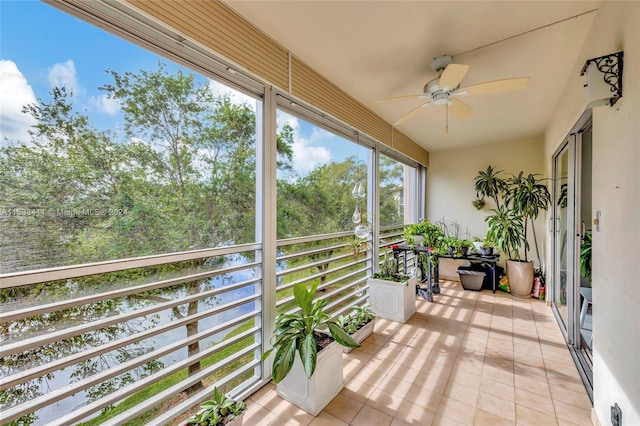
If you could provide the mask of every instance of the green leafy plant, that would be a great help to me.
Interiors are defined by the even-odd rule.
[[[378,271],[373,274],[373,278],[390,281],[399,282],[403,282],[408,279],[406,276],[402,275],[397,272],[397,259],[393,258],[386,258],[386,252],[385,255],[385,259],[380,265]]]
[[[522,242],[526,245],[529,243],[524,238],[522,222],[522,217],[512,210],[502,205],[497,210],[493,209],[494,214],[485,218],[488,225],[487,236],[485,240],[486,245],[487,239],[492,242],[499,249],[506,253],[510,259],[515,259],[519,260],[519,249]]]
[[[294,289],[294,298],[301,311],[293,313],[281,313],[276,319],[276,329],[272,341],[272,347],[262,356],[263,361],[275,350],[275,354],[272,367],[272,378],[275,383],[282,381],[292,369],[296,354],[299,353],[306,376],[311,378],[316,368],[318,350],[315,337],[320,327],[327,327],[332,338],[338,343],[344,346],[355,348],[360,346],[337,322],[332,320],[323,310],[327,303],[326,299],[313,301],[316,292],[317,284],[313,284],[310,288],[303,284],[295,284]]]
[[[510,178],[508,188],[505,197],[509,206],[514,212],[514,213],[522,218],[522,244],[524,247],[525,261],[528,261],[528,254],[529,246],[527,238],[527,223],[531,221],[535,247],[539,263],[541,264],[534,220],[537,218],[540,212],[547,209],[551,201],[549,192],[546,186],[543,182],[545,179],[536,174],[528,174],[526,177],[522,171],[518,175]]]
[[[485,196],[493,199],[496,205],[496,209],[500,207],[500,199],[508,188],[508,181],[498,175],[503,172],[502,170],[496,171],[490,164],[485,171],[479,171],[478,175],[475,179],[475,186],[476,196],[480,199],[484,199]]]
[[[354,333],[375,318],[375,314],[368,306],[356,305],[353,312],[346,317],[342,316],[338,316],[337,323],[343,328],[350,334]]]
[[[581,275],[588,278],[589,282],[592,282],[592,233],[585,233],[581,246],[580,251],[580,265]]]
[[[413,236],[418,235],[423,237],[424,241],[423,245],[429,247],[440,247],[445,235],[440,227],[427,221],[424,221],[419,223],[410,225],[404,228],[403,235],[408,244],[414,244]]]
[[[213,393],[213,399],[206,401],[201,404],[201,411],[187,420],[186,425],[213,426],[224,425],[243,414],[246,409],[246,404],[242,401],[237,401],[227,396],[216,387]]]
[[[478,210],[480,210],[484,207],[486,203],[484,198],[479,197],[472,201],[472,205]]]

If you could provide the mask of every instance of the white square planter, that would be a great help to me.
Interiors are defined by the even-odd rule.
[[[402,283],[372,278],[368,279],[370,302],[370,307],[375,313],[377,317],[388,319],[404,323],[416,312],[415,300],[416,296],[416,277],[411,277],[407,282]]]
[[[316,369],[310,380],[306,377],[299,354],[297,352],[292,369],[286,377],[278,384],[276,389],[277,395],[292,403],[312,415],[316,417],[344,387],[342,346],[335,342],[333,342],[318,353]]]
[[[359,343],[361,343],[368,337],[373,333],[374,327],[375,318],[370,321],[364,326],[355,332],[351,337]],[[351,352],[354,348],[343,346],[343,353],[347,353]]]

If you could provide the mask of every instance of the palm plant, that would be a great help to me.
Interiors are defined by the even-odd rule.
[[[489,197],[493,199],[498,209],[500,206],[500,198],[507,190],[508,186],[508,182],[504,179],[498,176],[503,170],[495,171],[493,167],[489,165],[486,171],[479,171],[478,175],[475,179],[475,188],[476,194],[479,199],[484,199],[484,197]]]
[[[551,202],[550,194],[545,184],[542,183],[544,179],[539,177],[539,174],[530,174],[525,177],[522,171],[516,176],[511,177],[508,182],[508,187],[505,197],[507,203],[516,215],[522,216],[523,237],[525,253],[525,261],[528,261],[528,252],[529,246],[527,238],[527,225],[530,220],[531,222],[535,246],[539,264],[541,264],[539,251],[534,221],[542,210],[546,210]]]
[[[488,225],[487,236],[485,241],[490,240],[499,249],[506,253],[510,259],[515,259],[519,260],[519,249],[523,241],[526,248],[528,248],[528,243],[523,234],[523,224],[522,217],[514,211],[503,205],[497,209],[493,209],[494,214],[485,218]]]
[[[327,300],[319,300],[313,301],[316,292],[317,284],[313,284],[310,288],[303,284],[295,284],[294,289],[294,298],[301,311],[293,313],[281,313],[276,319],[276,329],[273,337],[274,341],[271,348],[262,356],[263,361],[275,350],[276,351],[272,367],[272,378],[275,383],[282,381],[292,369],[295,359],[296,353],[299,353],[306,376],[310,379],[315,371],[318,351],[315,335],[318,328],[326,326],[334,340],[344,346],[355,348],[361,346],[338,324],[322,311],[327,304]]]

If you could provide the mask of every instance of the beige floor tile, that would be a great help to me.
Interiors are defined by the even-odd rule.
[[[507,420],[512,421],[516,421],[515,402],[501,399],[489,394],[481,393],[478,399],[477,408],[494,414]]]
[[[475,407],[470,405],[445,396],[443,396],[438,407],[437,414],[440,414],[456,421],[457,422],[468,425],[473,423],[475,415]]]
[[[565,420],[579,424],[584,424],[586,425],[591,423],[591,411],[558,401],[554,401],[555,410],[557,418]]]
[[[275,386],[273,383],[269,383],[262,387],[251,395],[250,394],[249,400],[257,402],[262,398],[270,391],[275,391]]]
[[[355,400],[348,397],[343,394],[339,394],[325,407],[324,411],[341,420],[347,423],[350,423],[364,405],[364,403]]]
[[[431,425],[436,414],[435,412],[428,410],[421,406],[410,402],[411,401],[404,401],[401,405],[396,413],[394,420],[397,419],[408,425],[414,425],[427,426]]]
[[[510,385],[514,386],[514,373],[511,371],[505,371],[499,368],[486,364],[483,367],[482,374],[481,374],[483,378],[487,378],[501,382]]]
[[[338,426],[471,425],[590,425],[591,404],[550,308],[542,302],[516,299],[505,293],[466,292],[453,283],[442,282],[443,291],[433,303],[417,301],[418,311],[406,325],[378,318],[375,327],[375,333],[366,340],[362,348],[344,355],[345,387],[320,415],[315,418],[277,396],[273,384],[267,385],[248,398],[249,408],[244,420],[246,425],[334,425]]]
[[[478,389],[454,382],[450,381],[444,391],[443,395],[457,400],[461,402],[469,404],[471,406],[475,406],[477,403],[479,393]]]
[[[553,416],[544,415],[538,411],[525,407],[516,404],[516,424],[519,426],[554,426],[558,424],[557,419]]]
[[[371,393],[376,389],[375,386],[358,380],[354,379],[347,383],[340,393],[345,396],[356,401],[360,402],[364,404],[368,398]]]
[[[482,409],[477,409],[475,415],[474,426],[510,426],[515,425],[515,421],[508,420],[493,413],[486,411]]]
[[[311,426],[347,426],[349,424],[323,411],[308,425]]]
[[[248,407],[243,418],[243,425],[250,426],[266,426],[278,418],[277,416],[265,408],[257,404],[252,406]]]
[[[404,400],[403,398],[384,391],[380,389],[375,389],[371,394],[365,404],[370,407],[374,408],[388,415],[389,416],[394,417],[397,411]]]
[[[413,384],[408,394],[404,400],[414,403],[432,411],[436,412],[438,408],[440,401],[442,397],[442,389],[426,388],[420,386],[416,384]]]
[[[377,388],[397,396],[401,398],[405,398],[413,384],[413,383],[401,380],[391,376],[387,375],[377,386]]]
[[[516,401],[515,400],[515,387],[501,382],[499,382],[486,377],[482,379],[479,390],[479,393],[495,396],[495,397],[512,402]]]
[[[386,415],[386,414],[368,406],[364,406],[360,411],[350,425],[355,426],[387,426],[391,424],[393,417]]]
[[[462,423],[459,421],[453,419],[443,414],[439,413],[437,413],[432,423],[432,426],[467,426],[471,424],[473,423]]]
[[[576,407],[588,410],[592,410],[592,405],[590,400],[588,396],[585,391],[579,392],[566,388],[553,385],[550,385],[551,396],[553,400],[576,406]]]
[[[549,416],[555,416],[554,406],[552,400],[549,398],[529,391],[521,388],[516,388],[515,393],[515,400],[516,404],[533,409]]]

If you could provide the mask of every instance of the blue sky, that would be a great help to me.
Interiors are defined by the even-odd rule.
[[[14,141],[28,139],[26,131],[33,122],[20,111],[23,105],[33,103],[39,98],[48,99],[51,88],[56,85],[63,85],[74,90],[76,107],[87,112],[96,127],[103,128],[119,126],[122,120],[117,103],[107,99],[98,87],[113,80],[104,70],[109,68],[121,73],[143,69],[154,69],[161,57],[45,4],[31,0],[0,0],[0,91],[3,95],[0,99],[0,144],[5,144],[5,138]],[[317,164],[332,160],[339,161],[348,156],[357,155],[356,145],[349,143],[340,138],[290,115],[280,113],[278,117],[278,124],[290,123],[295,129],[294,164],[299,173],[305,173]],[[168,72],[183,68],[164,59]],[[233,98],[240,102],[250,99],[236,92]],[[219,84],[213,83],[212,90],[226,90]],[[200,76],[200,81],[209,82],[208,78]],[[366,155],[362,151],[359,155],[363,161]]]

